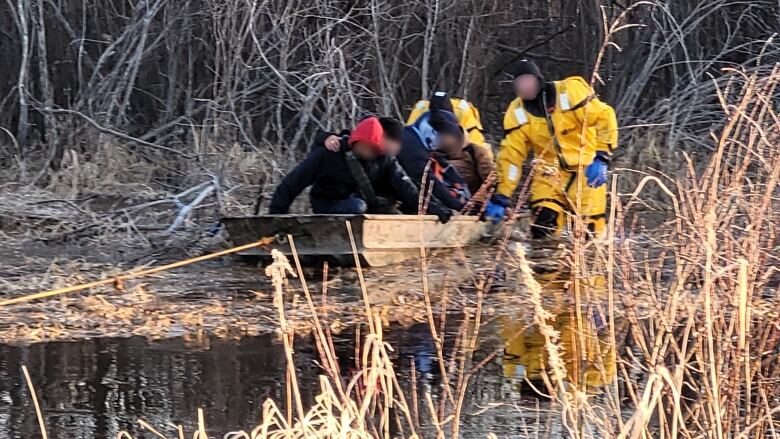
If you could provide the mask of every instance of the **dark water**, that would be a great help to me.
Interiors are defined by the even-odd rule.
[[[40,437],[35,411],[21,369],[24,364],[28,367],[41,404],[50,438],[86,439],[115,437],[119,431],[127,430],[137,438],[153,436],[139,428],[138,420],[143,419],[170,437],[177,437],[170,423],[183,425],[191,438],[199,407],[204,410],[207,432],[220,439],[228,431],[250,430],[260,423],[263,402],[271,397],[284,412],[286,396],[286,368],[284,348],[278,336],[271,334],[237,340],[210,338],[151,341],[141,337],[92,339],[75,342],[54,342],[15,347],[0,345],[0,439]],[[528,409],[535,412],[545,401],[527,391],[523,377],[537,378],[545,363],[544,340],[529,322],[527,308],[516,310],[508,306],[486,319],[474,358],[484,364],[470,379],[462,422],[463,437],[485,437],[490,431],[501,437],[523,437],[538,419],[536,414],[527,415]],[[556,317],[551,323],[560,333],[570,379],[597,388],[613,380],[615,348],[605,342],[605,320],[585,314],[586,327],[577,329],[574,308],[566,304],[550,309]],[[385,339],[394,349],[393,360],[399,380],[408,398],[412,389],[411,368],[429,379],[417,382],[419,388],[431,388],[435,402],[441,393],[441,380],[433,341],[427,323],[385,329]],[[310,405],[319,390],[317,376],[325,372],[318,365],[319,356],[310,336],[295,339],[294,357],[299,385],[306,405]],[[354,327],[334,337],[334,346],[343,375],[354,368],[356,348],[363,340]],[[460,328],[452,317],[445,331],[445,355],[450,354]],[[426,417],[428,412],[422,405],[419,416]]]
[[[211,340],[196,346],[179,339],[151,343],[142,338],[110,339],[41,344],[25,347],[0,347],[0,431],[5,432],[0,437],[21,438],[37,437],[38,428],[32,404],[20,367],[25,364],[29,369],[45,414],[47,427],[52,438],[109,438],[124,429],[137,431],[137,418],[142,418],[154,425],[164,426],[169,422],[192,425],[199,407],[204,408],[208,425],[215,431],[248,427],[257,421],[262,402],[269,397],[279,400],[282,393],[285,366],[282,346],[270,336],[246,339],[238,343],[224,340]],[[300,361],[312,360],[306,352],[300,352]],[[301,368],[304,375],[312,368]]]
[[[142,435],[136,420],[141,418],[175,438],[175,430],[167,427],[171,423],[184,425],[191,438],[198,408],[204,408],[207,431],[214,437],[239,429],[249,430],[259,424],[263,401],[271,397],[284,411],[285,379],[285,358],[283,346],[275,335],[240,340],[206,339],[198,341],[179,339],[150,342],[143,338],[105,339],[40,344],[24,347],[0,346],[0,438],[39,438],[37,419],[20,367],[27,365],[40,400],[50,438],[112,438],[123,429],[142,437],[152,437],[149,432]],[[531,371],[541,359],[538,338],[526,332],[523,337],[505,336],[514,324],[521,325],[518,316],[508,315],[491,320],[484,328],[486,333],[497,335],[482,340],[477,358],[496,353],[471,379],[462,426],[468,437],[484,436],[491,431],[504,438],[522,434],[518,420],[523,414],[516,407],[538,407],[538,397],[520,391],[520,371]],[[418,372],[431,371],[430,385],[435,395],[440,388],[433,344],[427,324],[420,324],[409,328],[392,328],[386,331],[386,340],[395,347],[394,360],[403,387],[411,389],[410,371],[413,363]],[[295,359],[301,391],[308,406],[317,392],[317,377],[323,370],[317,366],[317,352],[308,338],[296,339]],[[349,371],[354,361],[355,333],[340,334],[333,342],[343,371]],[[497,401],[509,404],[476,416],[469,415]]]

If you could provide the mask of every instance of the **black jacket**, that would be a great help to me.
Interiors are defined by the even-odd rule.
[[[342,141],[342,150],[348,149],[347,143],[343,141],[344,138],[348,138],[351,132],[350,130],[343,130],[339,133],[320,130],[318,130],[314,137],[313,141],[309,149],[313,150],[319,148],[324,148],[324,141],[330,136],[335,136],[339,137]]]
[[[423,145],[422,141],[417,134],[413,126],[408,126],[404,128],[402,136],[402,147],[397,159],[400,164],[417,187],[420,188],[423,181],[423,175],[431,157],[431,152]],[[458,211],[463,210],[464,204],[461,200],[452,196],[448,187],[443,181],[428,175],[426,186],[433,184],[432,194],[435,199],[443,205],[450,209]],[[429,175],[433,170],[429,168]]]
[[[312,186],[311,197],[327,200],[342,200],[352,196],[360,197],[360,191],[357,183],[350,172],[344,152],[330,152],[326,148],[315,146],[304,160],[289,173],[276,188],[269,207],[269,214],[281,214],[288,213],[289,207],[297,196],[308,186]],[[373,161],[359,161],[376,191],[379,187],[391,191],[393,196],[402,203],[404,212],[416,212],[419,200],[419,192],[394,157],[381,156]],[[431,204],[428,212],[439,215],[442,209],[439,205]],[[341,141],[346,142],[345,136]]]

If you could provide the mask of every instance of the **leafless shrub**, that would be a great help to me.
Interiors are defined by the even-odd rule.
[[[316,129],[342,129],[369,111],[402,116],[411,103],[435,89],[447,89],[478,103],[494,141],[499,137],[501,116],[511,93],[503,84],[503,68],[519,56],[537,57],[550,77],[577,74],[589,76],[605,30],[602,13],[610,20],[636,3],[605,2],[602,7],[580,1],[543,0],[530,3],[422,0],[402,3],[379,0],[352,2],[309,1],[191,0],[180,2],[153,0],[130,3],[113,0],[8,0],[0,5],[0,27],[9,43],[0,45],[0,57],[7,61],[0,70],[0,124],[3,128],[0,155],[6,180],[47,185],[63,181],[49,174],[72,162],[73,150],[83,165],[92,162],[104,173],[99,179],[186,186],[210,173],[228,181],[232,170],[218,165],[225,151],[244,150],[262,164],[251,184],[272,185],[303,152]],[[600,69],[600,92],[617,107],[625,127],[620,163],[632,168],[680,163],[680,153],[708,152],[708,131],[721,125],[710,78],[723,85],[729,80],[720,69],[735,65],[766,73],[780,52],[771,35],[777,25],[777,3],[767,0],[746,3],[735,0],[679,2],[657,0],[631,11],[629,21],[643,25],[617,37],[623,53],[609,52]],[[106,166],[105,144],[154,171],[142,176]]]

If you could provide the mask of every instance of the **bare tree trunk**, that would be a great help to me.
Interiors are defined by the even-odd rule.
[[[40,89],[43,97],[43,101],[45,109],[52,109],[54,104],[53,92],[49,75],[48,58],[44,13],[44,5],[43,0],[36,1],[37,11],[37,23],[36,21],[39,79]],[[62,152],[58,137],[55,117],[49,112],[43,112],[44,122],[47,141],[50,153],[49,166],[55,170],[59,168],[62,156]]]
[[[376,0],[371,0],[371,11],[373,28],[372,37],[377,58],[378,78],[380,89],[380,95],[382,102],[382,111],[385,115],[390,114],[392,107],[393,94],[392,87],[388,87],[387,78],[387,70],[385,64],[385,59],[383,55],[383,49],[379,40],[380,35],[379,24],[381,22],[378,11],[379,7]]]
[[[421,93],[423,98],[427,98],[429,95],[429,67],[431,54],[435,40],[435,36],[438,24],[439,0],[433,0],[433,5],[428,4],[428,12],[426,20],[426,26],[424,36],[424,42],[421,79]]]
[[[90,61],[91,66],[94,70],[94,63],[86,52],[85,46],[86,32],[87,12],[87,8],[82,4],[81,33],[79,40],[79,45],[77,63],[79,87],[79,91],[84,90],[86,75],[83,71],[83,61],[85,58]]]
[[[179,79],[178,75],[179,57],[179,51],[182,46],[181,43],[184,37],[184,33],[180,33],[173,38],[165,39],[166,50],[170,55],[167,61],[167,94],[165,102],[165,122],[175,118],[174,113],[177,100]],[[181,18],[189,16],[185,12],[184,17],[172,16],[168,12],[164,18],[169,21],[169,25],[174,25]],[[189,10],[189,1],[186,1],[182,7],[187,11]]]
[[[22,50],[17,86],[19,97],[19,116],[17,134],[17,140],[19,147],[20,160],[24,161],[27,147],[29,146],[29,111],[28,92],[30,53],[30,39],[28,19],[29,13],[29,0],[18,0],[16,13],[17,17],[18,30],[21,38]]]
[[[476,16],[472,16],[470,20],[464,43],[463,52],[460,71],[458,77],[458,95],[464,98],[468,99],[467,93],[468,87],[468,75],[467,77],[469,59],[470,43],[474,27]]]

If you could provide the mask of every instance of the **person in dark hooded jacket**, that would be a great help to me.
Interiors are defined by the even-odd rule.
[[[391,117],[377,117],[384,131],[383,142],[384,155],[397,156],[401,147],[403,125],[396,119]],[[342,149],[345,144],[341,140],[342,137],[351,135],[349,130],[343,130],[339,133],[331,132],[320,132],[313,143],[312,147],[324,147],[331,151],[336,152]]]
[[[448,141],[463,143],[464,139],[464,133],[453,113],[445,110],[433,110],[424,114],[414,123],[405,127],[402,136],[402,146],[398,157],[398,161],[415,184],[419,187],[431,188],[433,199],[450,209],[461,211],[471,197],[466,183],[454,167],[449,164],[443,156],[433,154],[442,138],[451,137]]]
[[[323,147],[314,147],[305,160],[294,168],[277,187],[273,195],[269,209],[269,214],[283,214],[288,213],[290,205],[304,189],[311,186],[310,199],[314,213],[323,214],[348,214],[381,213],[374,192],[374,188],[382,186],[389,187],[394,197],[402,203],[405,211],[417,211],[419,196],[418,190],[394,158],[383,154],[383,129],[377,117],[369,117],[358,124],[349,136],[340,137],[345,146],[335,153]],[[447,222],[453,213],[437,203],[431,203],[428,207],[429,213],[437,215],[442,222]],[[356,176],[355,164],[361,169]],[[364,177],[367,181],[360,182]]]
[[[397,119],[390,117],[377,117],[384,131],[383,140],[383,145],[384,155],[396,157],[401,149],[402,133],[403,127]],[[393,188],[386,182],[380,182],[374,189],[382,206],[380,210],[372,213],[397,214],[397,213],[410,214],[417,214],[419,209],[418,206],[408,206],[400,205],[393,194]],[[348,143],[344,141],[345,137],[349,138],[350,130],[343,130],[339,133],[322,131],[315,138],[311,148],[325,148],[332,152],[336,152],[349,149]]]

